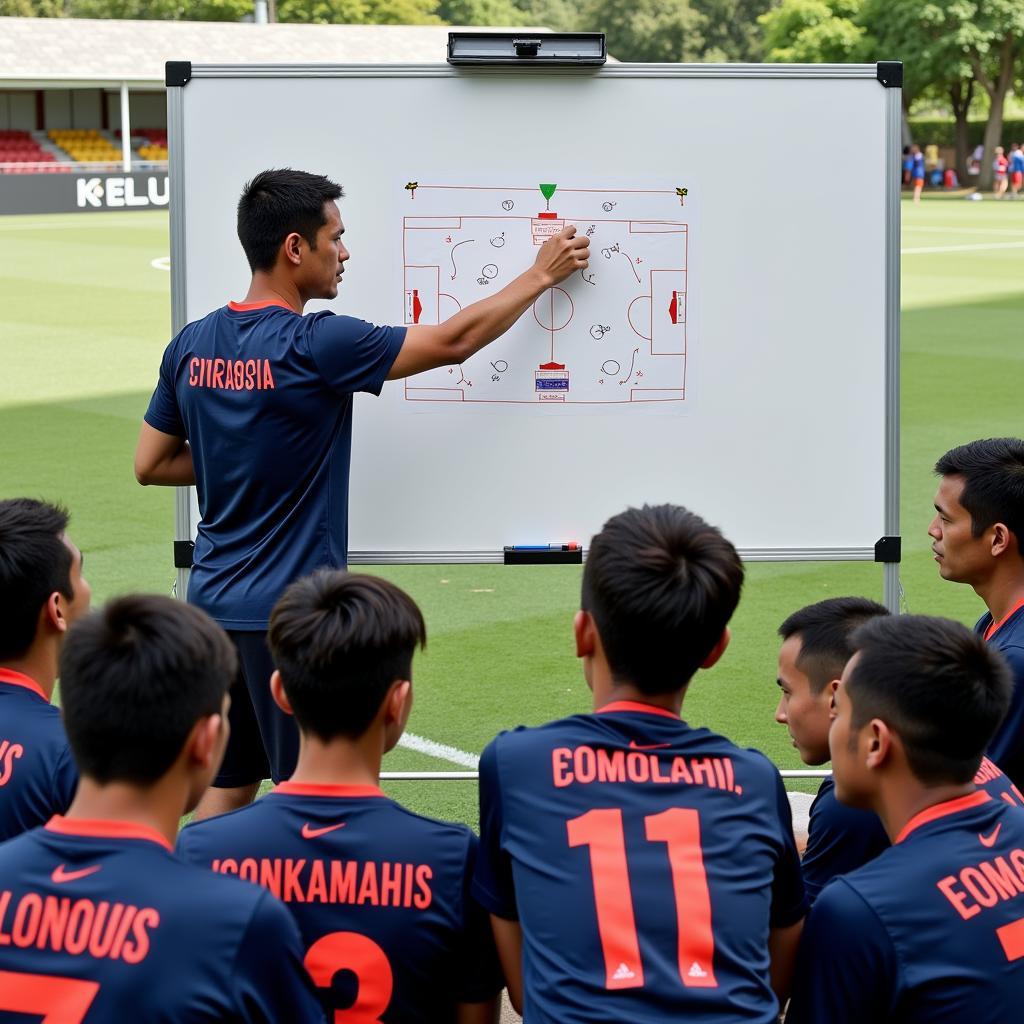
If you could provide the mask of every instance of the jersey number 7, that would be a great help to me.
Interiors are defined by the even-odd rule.
[[[98,982],[65,977],[5,971],[0,970],[0,1010],[29,1015],[41,1016],[41,1024],[81,1024],[85,1017],[100,987]]]
[[[628,871],[622,813],[621,809],[595,809],[567,822],[569,847],[589,847],[598,930],[606,970],[606,989],[642,988],[644,981]],[[710,896],[703,862],[698,811],[693,809],[673,808],[644,818],[646,839],[667,844],[677,919],[677,950],[680,977],[685,987],[716,988],[718,984],[713,970],[714,938],[712,930]]]

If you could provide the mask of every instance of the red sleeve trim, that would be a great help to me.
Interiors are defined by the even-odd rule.
[[[622,712],[629,712],[650,714],[669,718],[677,722],[682,720],[678,715],[667,709],[635,701],[622,700],[609,703],[594,712],[600,714]]]
[[[248,303],[239,303],[232,301],[227,302],[228,308],[234,311],[243,312],[275,307],[280,307],[290,312],[295,313],[294,309],[282,300],[265,300],[260,302]]]
[[[915,830],[928,823],[959,812],[980,806],[990,801],[992,797],[985,790],[977,790],[964,796],[936,804],[920,812],[909,820],[894,840],[894,845],[898,844],[904,840]]]
[[[70,818],[56,814],[43,828],[59,834],[97,838],[128,839],[144,840],[155,843],[165,848],[169,851],[173,851],[173,846],[167,837],[152,827],[136,822],[124,821]]]
[[[374,797],[385,798],[386,794],[378,786],[368,785],[356,785],[317,783],[300,783],[289,781],[284,781],[275,786],[272,792],[289,795],[321,797],[346,797],[350,798],[367,797]]]
[[[50,700],[39,684],[32,678],[24,674],[8,669],[0,668],[0,683],[18,687],[28,690],[37,695],[49,704]]]

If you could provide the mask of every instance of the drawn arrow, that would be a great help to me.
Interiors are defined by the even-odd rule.
[[[453,281],[456,277],[457,273],[457,269],[454,258],[455,249],[464,244],[466,244],[476,240],[464,240],[464,241],[457,243],[453,246],[450,254],[453,270],[451,277]]]
[[[580,271],[582,277],[584,281],[592,285],[596,285],[594,278],[595,274],[591,274],[588,277],[582,268]]]
[[[637,282],[639,284],[641,280],[639,275],[636,271],[633,262],[632,257],[628,254],[624,252],[620,252],[620,254],[626,257],[629,262],[630,267],[633,272]]]
[[[629,381],[632,377],[636,355],[640,352],[639,348],[633,349],[633,355],[631,360],[630,369],[625,378],[619,381],[620,386],[621,385]]]

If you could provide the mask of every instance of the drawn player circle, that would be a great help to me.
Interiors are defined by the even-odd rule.
[[[477,278],[477,283],[484,285],[488,284],[498,276],[499,268],[494,263],[489,263],[484,266],[481,271],[481,276]]]
[[[533,304],[533,314],[540,327],[545,330],[555,332],[563,330],[572,320],[574,313],[574,305],[570,296],[565,290],[559,287],[553,287],[539,297]]]
[[[491,381],[496,382],[500,381],[502,375],[507,371],[509,366],[508,362],[502,359],[498,359],[490,363],[493,371],[494,371],[491,376]]]
[[[601,365],[601,373],[606,376],[613,376],[617,374],[621,371],[621,364],[616,360],[612,359],[608,359]]]
[[[595,324],[590,327],[590,333],[593,338],[598,341],[602,340],[606,333],[610,332],[611,328],[612,327],[599,324]]]

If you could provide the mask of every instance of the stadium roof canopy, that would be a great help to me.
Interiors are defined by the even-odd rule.
[[[167,60],[188,60],[195,64],[333,64],[444,63],[447,52],[447,35],[453,26],[329,25],[110,20],[0,17],[0,89],[31,88],[121,86],[146,89],[164,88],[164,65]],[[544,32],[549,29],[515,27],[517,31]]]

